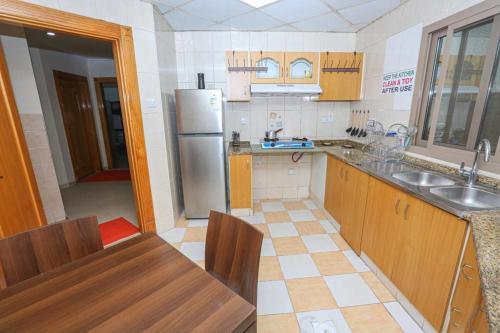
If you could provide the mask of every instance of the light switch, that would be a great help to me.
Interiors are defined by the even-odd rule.
[[[246,117],[241,117],[240,120],[240,124],[243,125],[248,125],[248,118]]]

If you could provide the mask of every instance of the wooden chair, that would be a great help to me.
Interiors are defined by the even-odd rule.
[[[63,221],[14,235],[0,240],[0,289],[7,287],[83,257],[103,249],[96,216]]]
[[[257,289],[258,275],[263,234],[251,225],[236,217],[211,210],[210,214],[206,239],[205,258],[205,265],[206,271],[229,287],[250,303],[256,306],[257,298]]]

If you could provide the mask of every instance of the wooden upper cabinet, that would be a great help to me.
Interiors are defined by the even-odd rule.
[[[285,55],[285,83],[296,84],[313,84],[318,82],[318,66],[319,54],[316,52],[286,52]]]
[[[323,92],[319,97],[319,101],[339,101],[360,100],[361,94],[362,71],[363,65],[363,53],[343,52],[320,52],[319,77],[319,82]],[[323,72],[323,68],[359,68],[359,72]]]
[[[250,101],[251,96],[250,89],[251,74],[247,71],[232,72],[226,71],[227,83],[227,101]],[[226,68],[233,67],[245,67],[250,66],[250,59],[248,51],[226,51]]]
[[[285,70],[284,66],[285,62],[285,52],[274,52],[259,51],[255,52],[250,53],[251,66],[262,67],[267,67],[267,72],[262,71],[258,72],[256,71],[252,72],[251,77],[251,83],[266,83],[271,84],[284,83],[284,74]]]
[[[229,158],[230,193],[230,206],[232,209],[239,208],[252,208],[253,204],[252,197],[252,155],[230,155]]]

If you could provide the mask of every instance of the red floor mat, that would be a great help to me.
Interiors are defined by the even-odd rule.
[[[95,182],[116,181],[120,181],[129,180],[131,179],[130,172],[128,169],[126,170],[104,170],[100,172],[82,179],[81,182]]]
[[[121,217],[104,223],[99,224],[99,227],[102,241],[104,246],[109,244],[130,236],[141,231],[137,227],[128,221],[124,218]]]

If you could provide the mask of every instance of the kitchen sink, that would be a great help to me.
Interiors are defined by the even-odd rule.
[[[448,186],[456,184],[454,181],[445,177],[438,175],[434,173],[423,171],[416,171],[412,172],[401,172],[392,174],[393,177],[405,183],[418,186]]]
[[[470,208],[487,209],[500,208],[500,195],[483,190],[479,188],[458,186],[460,187],[441,187],[433,188],[429,191],[435,195],[450,201]]]

